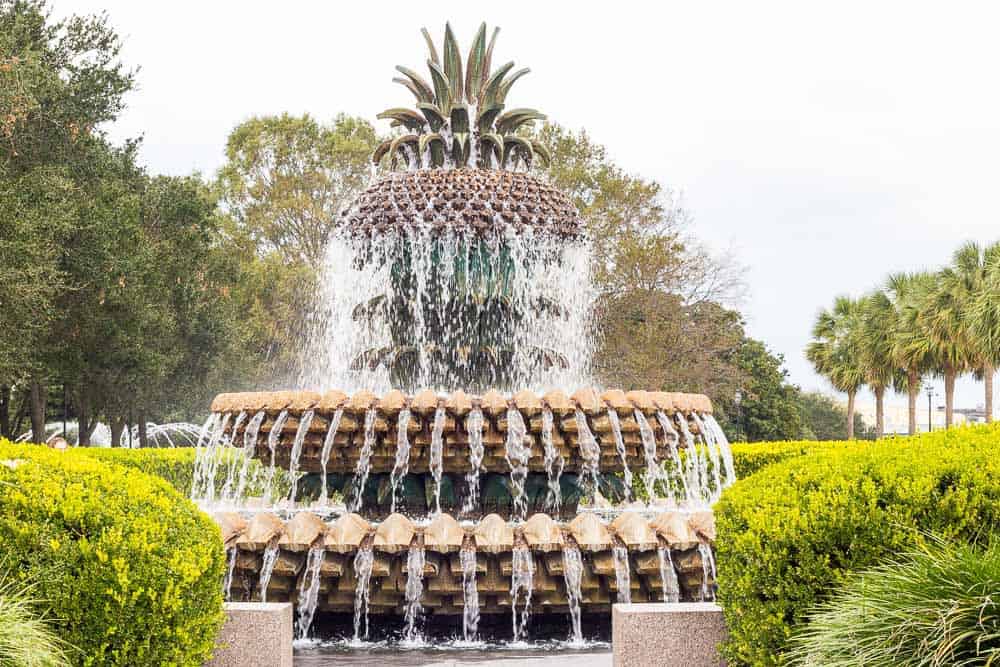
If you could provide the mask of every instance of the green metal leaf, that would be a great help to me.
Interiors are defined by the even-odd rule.
[[[415,72],[403,66],[397,66],[396,70],[403,74],[419,92],[418,97],[420,102],[434,102],[434,92],[430,84],[429,84]]]
[[[422,28],[421,31],[425,39],[430,55],[430,60],[440,65],[440,62],[437,51],[432,38],[426,28]]]
[[[534,155],[533,149],[529,140],[518,136],[504,136],[503,166],[507,167],[512,159],[520,152],[522,158],[530,165],[533,161]]]
[[[469,156],[469,145],[470,135],[466,132],[456,132],[453,136],[452,154],[457,166],[461,167],[467,164]]]
[[[485,54],[486,25],[483,21],[472,43],[466,64],[465,94],[468,101],[473,104],[478,99],[482,80],[482,67]]]
[[[530,72],[530,68],[523,68],[513,74],[502,83],[497,94],[497,101],[501,102],[505,102],[506,97],[512,85],[520,78]]]
[[[509,134],[514,132],[520,126],[527,122],[535,120],[543,120],[547,117],[534,109],[517,108],[509,111],[501,115],[496,121],[496,128],[499,133],[504,134]]]
[[[532,140],[531,145],[536,156],[541,159],[544,166],[547,167],[551,165],[551,154],[547,147],[541,142],[536,140]]]
[[[443,115],[449,115],[451,106],[451,98],[449,78],[441,68],[440,66],[432,61],[428,61],[428,66],[430,69],[435,92],[435,97],[437,104]]]
[[[492,56],[494,47],[500,28],[496,27],[494,30],[484,56],[481,68],[480,79],[478,87],[478,96],[481,101],[482,93],[490,76],[490,71],[492,63]]]
[[[410,80],[398,77],[395,77],[391,80],[394,82],[404,86],[416,97],[418,102],[425,101],[422,97],[419,90]]]
[[[444,71],[450,84],[452,98],[456,103],[464,99],[463,86],[462,61],[457,41],[451,28],[450,24],[446,23],[443,53],[443,61]]]
[[[500,85],[502,84],[503,78],[510,70],[514,64],[513,62],[508,62],[491,75],[485,84],[479,102],[481,106],[487,107],[499,102],[497,98]]]
[[[446,119],[441,111],[436,105],[428,103],[421,103],[416,106],[424,115],[432,131],[438,131],[444,124]]]
[[[392,140],[388,153],[391,162],[396,159],[396,155],[404,144],[413,143],[413,149],[417,149],[419,142],[419,137],[415,134],[408,134],[396,138]],[[419,159],[419,155],[414,157]]]
[[[422,155],[430,142],[440,142],[443,146],[443,139],[440,134],[435,132],[436,133],[424,134],[420,135],[419,140],[419,150]]]
[[[402,108],[393,108],[382,112],[375,117],[378,119],[390,119],[396,121],[407,128],[413,130],[418,131],[422,130],[426,121],[423,115],[410,109]]]
[[[371,159],[372,163],[378,165],[389,150],[392,144],[392,140],[385,140],[379,144],[373,152]]]
[[[504,145],[504,141],[501,135],[494,133],[482,133],[480,136],[481,142],[485,144],[491,144],[498,158],[502,157]]]
[[[469,110],[467,104],[460,102],[456,102],[451,109],[451,128],[453,132],[468,132],[470,128],[469,123]]]
[[[493,131],[493,123],[504,107],[502,104],[493,104],[487,108],[480,110],[477,120],[477,127],[481,133]]]

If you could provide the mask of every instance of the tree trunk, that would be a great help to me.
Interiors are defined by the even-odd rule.
[[[847,440],[854,440],[854,424],[855,402],[856,392],[851,390],[848,394],[847,417]]]
[[[0,437],[14,439],[10,427],[10,413],[11,387],[4,385],[0,387]]]
[[[985,417],[987,423],[992,423],[993,419],[993,403],[994,381],[994,368],[992,364],[986,364],[983,369],[985,392]]]
[[[874,390],[876,402],[876,421],[875,436],[877,440],[884,436],[884,401],[885,387],[879,387]]]
[[[140,447],[144,449],[149,446],[146,420],[146,416],[144,411],[140,410],[138,414],[138,420],[137,424],[138,428],[138,438]]]
[[[121,439],[125,426],[125,422],[124,418],[114,417],[110,419],[111,442],[110,447],[119,447],[121,444]]]
[[[92,429],[91,423],[91,412],[89,400],[86,390],[81,388],[76,393],[76,409],[78,421],[78,446],[90,446]]]
[[[953,422],[954,394],[955,383],[957,372],[951,367],[945,368],[945,427],[950,428]]]
[[[38,380],[33,380],[30,384],[31,421],[32,429],[32,441],[41,444],[45,444],[46,389]]]
[[[917,432],[917,405],[919,393],[919,382],[920,378],[916,372],[912,370],[908,372],[907,379],[908,407],[908,435],[915,435]]]

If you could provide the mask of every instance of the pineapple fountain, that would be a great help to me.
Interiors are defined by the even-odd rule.
[[[551,159],[547,150],[521,129],[544,116],[533,109],[506,108],[511,85],[528,71],[492,65],[497,30],[489,40],[483,24],[464,62],[449,26],[440,55],[426,30],[430,82],[403,66],[396,80],[416,96],[416,109],[394,108],[380,114],[398,131],[372,155],[373,181],[343,216],[328,250],[327,265],[304,353],[299,385],[317,390],[222,394],[215,399],[200,444],[193,496],[216,516],[230,557],[224,588],[229,599],[295,602],[298,637],[308,637],[315,615],[343,615],[346,635],[365,640],[370,615],[401,617],[404,640],[417,640],[427,619],[451,618],[465,640],[476,640],[482,616],[509,615],[515,641],[531,636],[533,616],[564,615],[570,640],[583,642],[582,615],[609,614],[612,602],[703,600],[714,597],[712,504],[735,477],[728,445],[705,396],[653,391],[597,390],[588,374],[592,343],[589,325],[594,295],[588,277],[592,259],[580,216],[568,197],[531,172]],[[251,479],[253,457],[262,461],[263,479]],[[252,504],[243,499],[250,487],[264,491]]]

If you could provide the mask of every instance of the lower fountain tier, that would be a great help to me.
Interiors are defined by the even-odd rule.
[[[425,550],[421,605],[430,613],[442,615],[461,614],[464,601],[460,550],[475,551],[476,583],[482,613],[509,613],[515,548],[530,550],[534,567],[532,606],[534,611],[558,613],[567,610],[564,551],[577,548],[581,554],[580,601],[584,613],[609,612],[611,603],[620,601],[618,568],[627,567],[631,602],[663,602],[665,583],[672,588],[676,576],[677,599],[693,601],[714,593],[714,565],[707,561],[715,531],[713,514],[706,512],[665,512],[647,520],[635,512],[623,513],[608,524],[593,514],[581,514],[567,524],[559,524],[544,514],[535,514],[522,524],[509,524],[495,514],[463,527],[448,514],[439,515],[427,526],[419,526],[397,513],[375,526],[356,514],[347,514],[328,524],[309,512],[300,512],[286,523],[273,514],[258,514],[247,520],[232,512],[216,515],[229,553],[231,573],[229,594],[232,600],[259,600],[261,571],[270,551],[272,568],[266,587],[268,601],[297,601],[304,588],[310,549],[323,548],[317,609],[332,612],[353,612],[358,582],[354,564],[359,550],[371,551],[370,608],[373,613],[402,614],[405,604],[408,553],[413,547]],[[614,549],[618,548],[627,559],[616,562]],[[673,568],[667,580],[661,562]]]
[[[610,390],[599,394],[588,387],[568,396],[557,390],[539,396],[526,390],[507,397],[495,391],[476,397],[459,391],[446,396],[427,391],[409,397],[395,390],[380,397],[364,390],[349,397],[341,392],[262,392],[218,395],[211,410],[221,418],[221,436],[269,464],[306,472],[355,473],[364,458],[371,473],[388,473],[399,468],[401,442],[408,444],[407,470],[418,473],[435,470],[435,425],[440,432],[440,470],[452,473],[469,473],[472,469],[473,440],[470,415],[482,415],[480,471],[509,473],[509,418],[515,409],[526,427],[523,445],[528,448],[527,471],[547,472],[546,441],[550,442],[550,458],[561,459],[564,471],[578,472],[590,465],[601,471],[641,470],[649,465],[648,452],[651,446],[656,461],[666,460],[689,443],[680,433],[698,434],[713,408],[706,396],[678,393]],[[581,425],[591,432],[581,439]],[[551,430],[545,429],[551,416]]]

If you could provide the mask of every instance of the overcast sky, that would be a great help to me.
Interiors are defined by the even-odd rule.
[[[984,2],[660,2],[562,3],[528,2],[275,2],[55,0],[57,13],[106,11],[125,42],[125,62],[141,67],[138,87],[114,136],[144,135],[142,155],[151,172],[213,174],[222,162],[225,138],[234,125],[251,115],[286,112],[328,119],[341,111],[371,118],[384,108],[410,102],[408,92],[391,81],[396,63],[418,68],[426,59],[419,28],[426,25],[437,38],[450,19],[464,51],[481,20],[502,27],[495,59],[533,68],[514,88],[512,103],[538,108],[563,125],[587,129],[627,169],[682,191],[694,218],[693,233],[720,249],[732,247],[746,267],[750,293],[743,306],[751,334],[785,356],[792,380],[807,389],[829,388],[802,356],[816,311],[840,293],[861,294],[895,271],[941,266],[963,240],[1000,240],[997,158],[1000,154],[999,4]],[[958,406],[982,403],[982,387],[968,379],[959,385]]]

